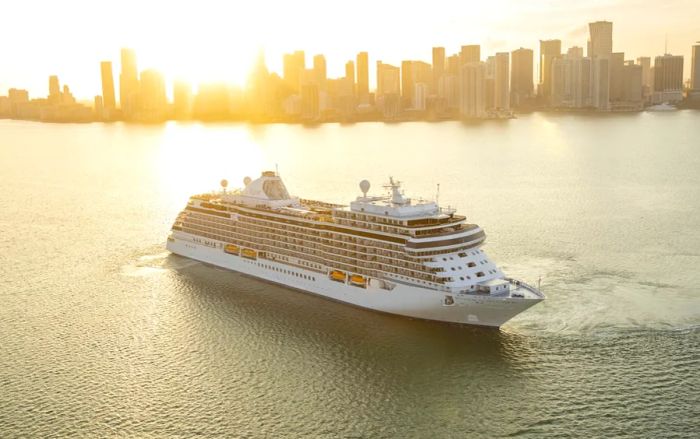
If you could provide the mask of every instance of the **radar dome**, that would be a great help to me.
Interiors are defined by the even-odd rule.
[[[220,183],[220,185],[224,188],[226,188],[228,185],[228,181],[226,179],[222,179]]]
[[[367,180],[362,180],[359,184],[359,186],[365,197],[370,188],[370,182]]]
[[[251,182],[252,181],[250,177],[246,176],[243,181],[245,186],[248,186]]]

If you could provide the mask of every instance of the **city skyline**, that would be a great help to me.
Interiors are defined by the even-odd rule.
[[[431,61],[431,47],[444,46],[449,54],[464,44],[480,44],[483,58],[498,52],[510,52],[520,47],[537,49],[538,40],[561,39],[563,47],[585,46],[588,31],[584,23],[600,20],[611,20],[616,26],[615,51],[622,49],[630,59],[662,53],[667,39],[670,53],[690,58],[690,47],[700,36],[700,27],[687,12],[693,3],[683,0],[667,2],[654,8],[652,15],[643,3],[630,0],[608,0],[582,6],[559,2],[531,2],[527,5],[505,1],[460,4],[434,2],[428,7],[422,3],[382,4],[358,3],[344,12],[342,21],[317,2],[304,2],[297,6],[265,2],[236,10],[216,2],[204,2],[198,8],[158,3],[138,6],[129,2],[108,9],[109,19],[105,20],[103,7],[70,0],[60,5],[34,5],[30,2],[1,6],[0,11],[7,16],[30,17],[37,8],[45,12],[29,25],[22,20],[9,20],[0,30],[0,36],[8,43],[0,79],[0,91],[15,87],[29,90],[32,95],[42,94],[45,88],[45,75],[54,74],[75,85],[74,94],[81,97],[94,96],[101,87],[99,79],[87,74],[93,59],[114,59],[121,47],[132,47],[139,53],[140,66],[167,72],[169,94],[176,79],[183,79],[192,84],[224,80],[243,85],[259,49],[263,48],[270,71],[281,71],[282,54],[302,47],[307,54],[324,53],[330,77],[343,76],[344,63],[360,51],[368,51],[373,59],[397,66],[404,59]],[[32,27],[40,27],[48,39],[16,38]],[[690,66],[686,63],[683,77],[690,77]],[[370,88],[376,88],[375,78],[370,77]],[[400,19],[385,19],[395,13]]]

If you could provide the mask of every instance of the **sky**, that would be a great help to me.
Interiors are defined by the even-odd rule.
[[[403,58],[430,61],[432,46],[444,46],[447,54],[457,53],[462,44],[482,44],[482,57],[523,47],[534,49],[536,57],[539,39],[561,39],[563,50],[575,45],[585,48],[588,35],[587,22],[602,20],[613,21],[613,51],[624,51],[626,59],[663,54],[666,39],[669,53],[684,55],[685,77],[689,77],[691,45],[700,39],[700,0],[668,0],[664,1],[612,0],[565,1],[561,0],[415,1],[411,0],[393,1],[360,0],[339,2],[311,0],[282,1],[260,0],[242,2],[213,0],[182,1],[138,0],[105,1],[72,0],[54,1],[21,0],[0,3],[2,53],[0,57],[0,96],[12,87],[29,89],[32,98],[48,94],[48,76],[54,74],[80,99],[89,99],[100,93],[99,61],[113,60],[115,81],[119,80],[119,48],[130,47],[136,49],[139,69],[154,68],[163,72],[167,80],[183,79],[195,84],[206,81],[225,81],[243,85],[257,53],[263,49],[269,69],[280,72],[282,53],[305,49],[308,66],[317,52],[326,55],[329,77],[343,76],[345,62],[361,51],[369,52],[371,81],[376,60],[398,65]]]

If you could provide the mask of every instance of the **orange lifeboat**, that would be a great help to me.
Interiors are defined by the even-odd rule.
[[[239,247],[233,244],[227,244],[226,246],[225,244],[224,250],[225,252],[230,254],[237,255],[239,254]]]
[[[346,274],[343,272],[339,270],[334,270],[330,272],[330,279],[336,281],[341,282],[345,282],[346,278]]]
[[[357,274],[353,274],[350,278],[350,282],[355,285],[365,287],[367,284],[367,280],[366,278],[362,276]]]
[[[244,257],[251,259],[257,259],[257,252],[251,249],[244,249],[241,251],[241,255]]]

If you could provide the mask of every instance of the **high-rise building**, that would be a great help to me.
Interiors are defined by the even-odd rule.
[[[305,56],[304,51],[296,51],[293,53],[284,55],[283,60],[283,78],[292,91],[297,94],[300,92],[301,78],[302,73],[306,69],[305,64]]]
[[[669,102],[673,103],[682,100],[683,80],[683,56],[677,56],[667,54],[655,57],[654,66],[654,86],[653,103]]]
[[[135,51],[132,49],[122,48],[121,53],[120,94],[120,104],[124,117],[127,119],[131,118],[137,111],[137,107],[139,88],[139,83]]]
[[[140,119],[148,121],[160,121],[165,119],[167,114],[167,99],[164,79],[160,72],[152,69],[142,71],[140,77],[139,112],[137,115]]]
[[[480,49],[480,45],[462,45],[459,56],[461,66],[468,63],[477,62],[481,61]]]
[[[377,97],[379,97],[388,94],[393,94],[400,95],[400,71],[399,67],[394,66],[377,61]]]
[[[610,111],[610,86],[609,82],[610,76],[610,58],[593,56],[591,60],[592,78],[592,106],[601,111]]]
[[[173,107],[174,117],[179,120],[184,120],[189,119],[192,115],[192,108],[193,104],[192,95],[192,89],[189,83],[182,81],[175,81],[173,88]]]
[[[495,54],[494,85],[494,106],[496,109],[507,110],[510,108],[510,76],[510,54],[507,52],[501,52]]]
[[[623,67],[623,77],[622,84],[623,88],[622,99],[621,99],[626,106],[631,109],[641,109],[643,104],[643,81],[642,66],[634,64],[632,61],[627,61]]]
[[[352,85],[353,91],[353,95],[356,93],[354,92],[355,86],[355,66],[354,62],[351,60],[346,62],[345,67],[345,78],[349,80]]]
[[[539,80],[539,94],[548,100],[551,93],[551,67],[553,59],[561,55],[561,40],[540,40]]]
[[[486,63],[480,62],[473,62],[462,66],[460,69],[459,90],[459,111],[461,116],[465,118],[482,118],[486,116],[485,90]]]
[[[109,61],[102,61],[100,64],[102,88],[102,100],[105,116],[109,117],[111,112],[115,111],[116,105],[115,91],[112,68],[112,63]]]
[[[428,91],[428,84],[424,83],[416,83],[414,86],[414,96],[412,99],[413,104],[413,109],[416,110],[422,111],[426,110],[426,102]]]
[[[412,105],[412,100],[414,96],[414,89],[415,81],[413,69],[413,61],[404,60],[401,64],[401,94],[402,108],[410,108]]]
[[[612,54],[613,46],[613,22],[603,21],[589,23],[588,57],[599,57],[609,59]]]
[[[49,95],[48,97],[50,102],[55,103],[60,103],[61,98],[61,94],[59,80],[56,75],[49,76]]]
[[[313,61],[313,69],[315,73],[315,78],[320,90],[325,90],[326,81],[327,77],[326,60],[324,55],[319,54],[314,56]]]
[[[432,94],[442,97],[444,96],[444,93],[441,89],[440,84],[443,77],[445,73],[445,47],[432,47]]]
[[[301,114],[302,120],[309,121],[317,121],[320,117],[320,93],[317,73],[316,69],[306,69],[302,72],[301,79]]]
[[[610,98],[611,102],[624,101],[624,96],[625,92],[624,87],[624,67],[625,61],[623,52],[615,52],[610,55]]]
[[[359,104],[369,104],[369,75],[368,52],[361,52],[357,54],[356,60],[357,76],[356,74],[357,86],[357,95]]]
[[[690,86],[691,90],[696,91],[700,91],[700,41],[699,43],[692,46],[691,63],[691,78]]]
[[[532,96],[534,88],[533,77],[533,63],[534,55],[531,49],[520,48],[511,53],[511,59],[512,63],[511,70],[511,102],[513,106],[517,107],[522,105],[526,100]]]
[[[640,66],[642,70],[642,93],[645,100],[650,101],[653,88],[653,81],[651,67],[651,61],[650,57],[638,57],[636,63],[636,64]]]

